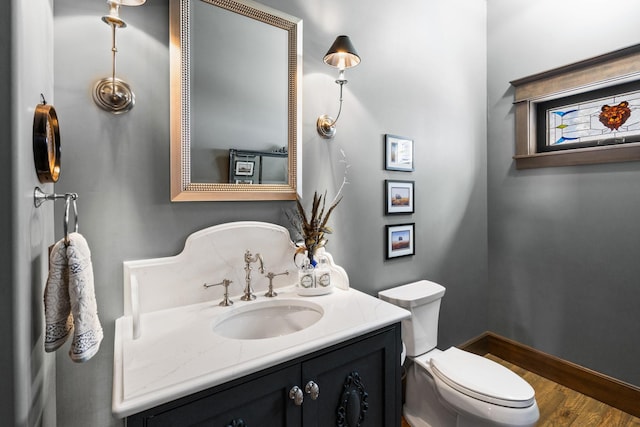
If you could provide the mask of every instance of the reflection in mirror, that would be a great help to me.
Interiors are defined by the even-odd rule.
[[[302,20],[252,2],[241,0],[171,0],[171,189],[173,201],[220,200],[293,200],[300,186],[300,114],[302,30]],[[253,160],[241,160],[239,154],[253,156]],[[241,175],[235,172],[239,164]]]
[[[231,149],[229,152],[229,182],[237,184],[286,184],[288,175],[287,152],[281,152],[242,151]]]
[[[285,146],[287,142],[287,33],[283,30],[218,7],[214,7],[200,0],[192,0],[192,28],[198,29],[197,34],[192,34],[190,47],[191,57],[191,164],[192,180],[196,182],[229,182],[226,162],[229,148],[238,145],[246,150],[266,151]],[[250,117],[250,126],[246,125]]]

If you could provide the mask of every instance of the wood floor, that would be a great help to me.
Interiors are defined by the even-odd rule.
[[[640,427],[640,419],[561,385],[551,381],[492,355],[487,353],[486,357],[507,367],[521,376],[532,385],[536,392],[536,399],[541,413],[537,427]],[[410,427],[403,418],[401,427]]]

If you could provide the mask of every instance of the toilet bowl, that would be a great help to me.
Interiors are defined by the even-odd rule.
[[[379,292],[379,298],[411,311],[412,317],[402,322],[402,335],[407,357],[406,401],[403,407],[403,416],[412,427],[445,427],[534,426],[540,416],[533,388],[522,378],[507,368],[483,357],[452,347],[444,351],[436,349],[438,321],[440,303],[446,289],[438,284],[424,280]]]

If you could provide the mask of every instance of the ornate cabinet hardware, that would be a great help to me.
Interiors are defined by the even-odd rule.
[[[310,381],[306,384],[305,388],[305,392],[310,395],[311,400],[316,400],[319,396],[319,387],[314,381]]]
[[[302,390],[297,386],[295,386],[290,389],[289,394],[289,398],[294,401],[295,405],[297,406],[301,406],[303,402],[304,398]]]
[[[343,386],[343,390],[337,411],[337,427],[358,427],[362,426],[368,409],[368,394],[365,390],[364,385],[361,380],[358,372],[355,371],[347,376]]]

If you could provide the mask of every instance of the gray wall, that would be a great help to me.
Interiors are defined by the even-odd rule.
[[[43,352],[44,323],[42,299],[47,269],[47,248],[54,240],[53,205],[46,205],[36,210],[33,204],[33,188],[39,184],[34,171],[32,144],[32,132],[34,108],[39,103],[41,92],[51,104],[55,101],[53,91],[53,21],[52,0],[36,0],[29,4],[16,0],[4,5],[5,12],[0,20],[0,56],[0,74],[3,78],[0,93],[3,102],[0,108],[3,152],[0,164],[2,182],[0,224],[3,236],[0,251],[3,255],[0,264],[2,283],[0,294],[0,334],[4,343],[0,358],[0,401],[0,415],[3,425],[30,426],[55,426],[55,356]],[[52,191],[53,185],[43,185],[43,190]]]
[[[3,78],[0,82],[0,98],[9,101],[0,103],[0,138],[4,141],[13,141],[12,104],[12,84],[13,78],[11,57],[12,53],[12,2],[8,3],[6,13],[0,15],[0,39],[8,41],[0,45],[0,74]],[[0,185],[0,196],[5,202],[0,210],[0,229],[5,237],[0,242],[0,254],[11,254],[13,250],[13,193],[12,176],[14,144],[9,144],[8,155],[0,156],[0,179],[5,185]],[[0,313],[0,335],[7,342],[12,343],[15,335],[13,328],[13,313],[19,309],[13,305],[14,285],[13,275],[14,265],[13,257],[3,255],[0,259]],[[13,364],[15,356],[13,350],[5,346],[5,350],[0,352],[0,376],[5,380],[0,383],[0,419],[11,420],[15,419]]]
[[[640,225],[640,162],[516,171],[511,157],[514,153],[513,91],[508,81],[639,43],[640,35],[637,19],[640,14],[640,3],[629,0],[620,1],[613,7],[604,7],[601,1],[566,0],[561,2],[550,0],[535,1],[489,0],[488,5],[488,150],[490,329],[544,351],[640,386],[640,341],[640,322],[638,307],[640,299]]]
[[[353,287],[372,294],[389,286],[426,277],[443,283],[448,289],[441,320],[441,345],[456,344],[485,330],[487,323],[485,291],[487,286],[486,175],[486,93],[485,2],[405,0],[401,7],[389,1],[271,0],[262,2],[304,19],[304,75],[303,112],[304,192],[307,202],[315,189],[328,191],[331,198],[343,180],[342,149],[350,165],[345,198],[333,216],[334,233],[328,247],[349,273]],[[122,16],[130,25],[118,33],[118,74],[136,90],[136,107],[126,115],[115,117],[94,106],[90,93],[94,81],[110,74],[110,29],[99,20],[107,12],[103,1],[55,0],[55,73],[56,101],[64,132],[63,174],[55,190],[79,192],[80,229],[91,245],[98,303],[105,336],[100,353],[84,365],[74,365],[63,351],[57,357],[58,425],[67,427],[122,425],[110,415],[114,320],[122,314],[122,260],[173,255],[180,251],[188,234],[205,227],[234,220],[263,220],[287,225],[283,210],[294,207],[291,202],[199,203],[170,203],[169,198],[169,99],[168,0],[150,0],[142,7],[122,9]],[[323,64],[322,57],[337,35],[348,33],[362,58],[362,64],[346,73],[345,103],[336,138],[328,143],[315,133],[315,120],[320,114],[336,114],[338,103],[337,71]],[[386,218],[383,214],[383,180],[389,178],[416,180],[416,215]],[[383,171],[383,133],[397,134],[415,139],[417,171],[412,174]],[[384,224],[416,222],[416,257],[384,261]],[[59,211],[56,218],[57,236],[62,232]]]

